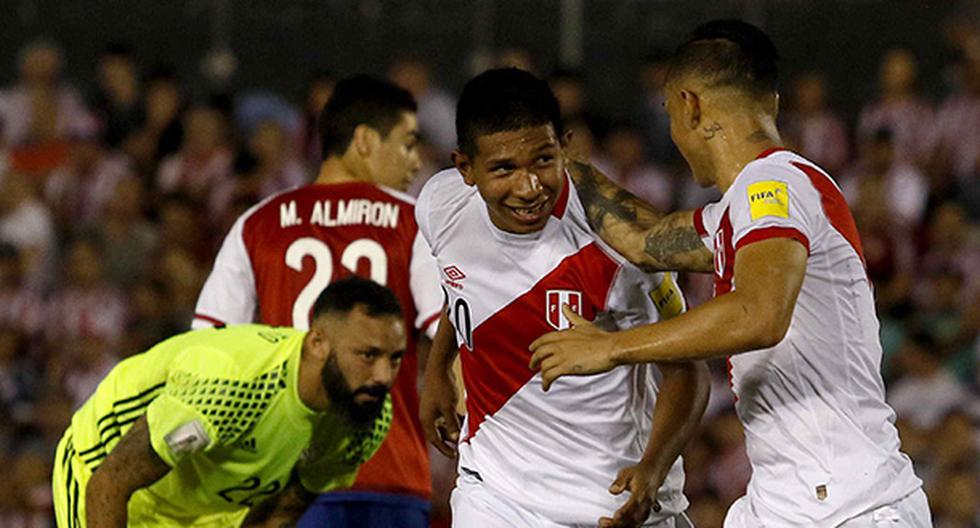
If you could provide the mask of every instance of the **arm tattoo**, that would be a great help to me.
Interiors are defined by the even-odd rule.
[[[717,122],[713,122],[712,124],[704,128],[704,136],[703,136],[705,140],[711,140],[722,130],[722,126]]]
[[[646,237],[644,252],[656,262],[669,262],[675,254],[697,251],[705,248],[699,234],[692,229],[674,227],[666,229],[659,233],[652,233]]]
[[[590,165],[573,161],[569,165],[569,172],[576,186],[577,193],[584,207],[590,227],[604,241],[634,264],[648,271],[676,270],[695,271],[712,271],[712,257],[693,226],[691,212],[679,212],[666,215],[615,184]]]
[[[585,208],[590,226],[596,231],[602,226],[607,215],[619,220],[635,221],[637,217],[635,209],[630,202],[630,198],[635,198],[627,191],[620,189],[602,189],[594,168],[590,165],[574,162],[573,179],[577,185],[577,192]],[[611,190],[613,195],[608,195]],[[576,173],[579,177],[575,178]]]

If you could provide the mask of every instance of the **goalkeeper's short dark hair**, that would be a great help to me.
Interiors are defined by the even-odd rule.
[[[329,285],[319,296],[314,304],[312,312],[312,319],[328,314],[348,314],[357,306],[363,306],[369,316],[397,315],[401,316],[402,312],[400,302],[392,290],[373,281],[353,275]]]

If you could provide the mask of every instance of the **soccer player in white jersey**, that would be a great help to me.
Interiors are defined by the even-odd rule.
[[[831,177],[807,159],[781,148],[777,125],[776,49],[762,30],[741,21],[729,20],[703,24],[677,51],[665,85],[672,137],[701,185],[715,185],[723,194],[721,200],[698,210],[663,215],[619,189],[589,167],[578,165],[572,171],[592,224],[603,239],[643,269],[715,272],[715,298],[669,321],[611,335],[571,313],[575,329],[545,336],[532,345],[534,367],[540,367],[545,387],[564,376],[601,372],[623,365],[729,356],[730,377],[753,471],[746,495],[734,503],[726,518],[725,527],[792,526],[822,527],[931,526],[927,502],[909,458],[901,452],[892,409],[886,404],[880,370],[881,353],[872,290],[865,269],[859,235],[841,192]]]
[[[646,365],[620,368],[596,378],[576,378],[558,383],[550,394],[541,392],[541,378],[528,368],[530,342],[551,330],[569,326],[559,307],[565,304],[609,329],[628,327],[683,312],[685,302],[670,273],[644,273],[607,248],[589,228],[584,209],[564,169],[561,124],[556,100],[545,82],[517,68],[487,71],[468,82],[458,103],[456,120],[459,148],[453,155],[456,168],[436,174],[423,189],[415,207],[419,228],[438,261],[447,303],[426,368],[420,415],[428,438],[444,453],[452,456],[458,444],[460,476],[451,499],[455,527],[551,527],[602,526],[687,526],[682,464],[678,456],[702,415],[707,395],[707,371],[702,363],[675,363],[661,366],[659,389],[655,370]],[[455,397],[450,364],[460,353],[468,411],[462,434],[456,421]]]

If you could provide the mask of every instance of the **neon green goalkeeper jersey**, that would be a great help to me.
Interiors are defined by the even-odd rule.
[[[133,494],[128,507],[130,526],[238,526],[250,508],[286,487],[295,466],[303,487],[314,493],[352,485],[358,466],[371,457],[386,435],[391,419],[390,399],[372,430],[352,429],[337,412],[315,413],[298,398],[298,373],[304,332],[255,324],[193,331],[168,339],[146,352],[124,360],[102,381],[94,395],[76,412],[59,448],[53,484],[56,498],[60,526],[85,526],[84,491],[87,481],[135,420],[146,413],[153,450],[174,469],[158,482]]]

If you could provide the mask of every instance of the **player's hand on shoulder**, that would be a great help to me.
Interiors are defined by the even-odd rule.
[[[658,512],[660,507],[654,498],[666,475],[658,472],[652,463],[642,461],[636,465],[625,468],[619,471],[616,479],[609,489],[610,493],[618,495],[626,491],[631,495],[625,504],[611,517],[602,517],[599,521],[599,528],[631,528],[641,526],[649,516],[651,509]]]
[[[573,326],[569,329],[546,334],[533,341],[529,348],[532,354],[529,366],[533,370],[540,370],[542,375],[543,388],[546,392],[555,380],[563,376],[570,375],[580,376],[605,372],[616,366],[612,360],[614,349],[612,334],[597,327],[579,315],[569,305],[563,305],[562,310],[565,316]]]
[[[456,447],[459,437],[460,421],[456,411],[458,394],[453,378],[449,372],[442,372],[438,369],[426,369],[420,401],[420,420],[426,439],[442,454],[451,458],[456,455]]]

